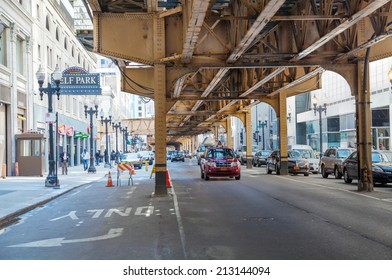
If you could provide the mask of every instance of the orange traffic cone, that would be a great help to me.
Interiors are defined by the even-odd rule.
[[[132,165],[131,174],[134,175],[135,175],[135,170],[133,166]]]
[[[110,170],[108,174],[108,179],[106,187],[113,187],[113,184],[111,175]]]
[[[167,188],[171,188],[172,186],[171,178],[170,177],[169,172],[170,171],[166,170],[166,186]]]

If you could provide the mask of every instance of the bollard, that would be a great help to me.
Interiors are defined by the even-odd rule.
[[[146,161],[145,164],[145,171],[149,172],[148,171],[148,161]]]
[[[2,165],[2,170],[1,177],[4,179],[6,179],[6,165],[4,162]]]
[[[18,162],[15,162],[15,176],[19,176],[19,169]]]

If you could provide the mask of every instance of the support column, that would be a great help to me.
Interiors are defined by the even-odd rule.
[[[227,118],[226,119],[226,131],[227,147],[229,148],[233,148],[232,133],[231,122],[231,118],[229,117]]]
[[[80,151],[81,145],[81,138],[77,138],[76,147],[76,164],[77,166],[80,165],[80,161],[81,161],[80,157],[81,157]]]
[[[70,156],[70,159],[69,166],[73,166],[75,165],[74,160],[74,139],[73,134],[70,139],[70,147],[69,151],[66,152],[69,152]]]
[[[357,65],[357,73],[358,77],[357,90],[355,97],[356,98],[357,124],[357,140],[358,162],[358,170],[359,174],[358,187],[358,191],[373,191],[372,161],[371,152],[372,147],[371,136],[371,117],[370,99],[368,67],[365,67],[365,62],[361,61]]]
[[[288,173],[288,153],[287,148],[288,150],[287,139],[287,104],[286,91],[284,90],[279,93],[279,110],[278,114],[279,132],[280,138],[279,136],[280,156],[280,174],[283,175],[287,175]]]
[[[249,169],[253,168],[252,163],[252,128],[251,117],[251,113],[252,112],[248,111],[244,113],[245,115],[245,121],[246,141],[246,165]]]
[[[167,135],[166,130],[166,68],[164,64],[154,64],[154,95],[155,103],[154,101],[155,111],[155,157],[156,161],[155,166],[156,170],[155,177],[155,195],[163,196],[167,195],[166,178],[166,139]],[[153,20],[154,34],[154,57],[156,61],[165,56],[165,38],[164,19],[155,16]]]

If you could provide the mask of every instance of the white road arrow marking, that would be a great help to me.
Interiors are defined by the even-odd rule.
[[[113,228],[115,229],[110,229],[106,235],[98,236],[94,237],[77,239],[69,240],[65,240],[65,238],[55,238],[42,240],[14,245],[8,246],[9,247],[56,247],[64,245],[62,244],[72,243],[87,242],[103,240],[115,238],[121,236],[123,231],[123,228]]]

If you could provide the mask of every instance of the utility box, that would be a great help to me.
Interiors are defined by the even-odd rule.
[[[20,176],[43,176],[44,172],[44,144],[45,138],[44,134],[37,132],[28,132],[24,133],[15,135],[16,138],[17,150],[16,162],[18,162],[18,172]]]

